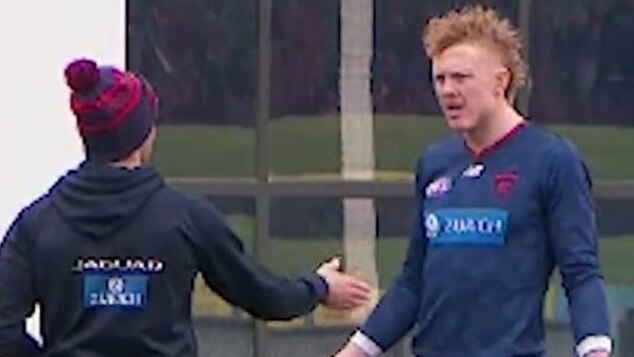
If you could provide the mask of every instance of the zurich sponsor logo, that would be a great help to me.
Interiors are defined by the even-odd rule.
[[[448,177],[440,177],[435,180],[429,184],[427,186],[425,190],[425,194],[427,198],[436,198],[441,196],[447,192],[451,189],[452,185],[451,179]]]
[[[103,308],[112,307],[137,309],[142,308],[145,304],[147,296],[147,276],[141,275],[117,275],[95,274],[86,274],[84,277],[84,308]]]
[[[432,245],[451,244],[469,244],[500,245],[504,244],[507,227],[508,212],[500,209],[478,208],[453,208],[449,209],[441,209],[425,212],[425,229],[426,235]]]

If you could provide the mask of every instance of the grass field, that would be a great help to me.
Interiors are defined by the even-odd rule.
[[[179,126],[162,126],[158,136],[156,162],[162,173],[169,177],[253,177],[255,135],[253,129],[223,126],[183,125]],[[307,118],[291,117],[273,120],[270,126],[270,171],[273,176],[284,176],[338,174],[340,170],[340,155],[339,118],[334,115]],[[437,117],[403,116],[396,117],[377,115],[375,121],[376,170],[386,172],[401,172],[405,175],[410,173],[417,156],[424,146],[447,132],[443,121]],[[566,136],[576,144],[586,160],[595,179],[634,179],[634,166],[628,156],[634,149],[634,129],[630,128],[592,126],[593,127],[553,126],[553,130]]]

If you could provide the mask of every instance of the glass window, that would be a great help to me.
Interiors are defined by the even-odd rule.
[[[340,152],[338,107],[339,31],[338,25],[339,15],[339,3],[334,1],[275,0],[273,4],[272,21],[270,106],[271,120],[270,124],[271,146],[270,172],[273,177],[302,176],[309,175],[322,177],[326,175],[337,175],[340,170]]]
[[[146,2],[128,1],[128,31],[127,52],[129,68],[143,74],[155,87],[161,99],[160,129],[157,141],[155,161],[161,172],[170,177],[216,177],[221,176],[238,177],[253,176],[253,163],[257,65],[256,1],[212,1],[190,0],[185,1],[156,1]]]

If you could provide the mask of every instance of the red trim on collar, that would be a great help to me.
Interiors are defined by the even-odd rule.
[[[465,148],[474,159],[480,159],[486,154],[491,152],[510,139],[521,129],[526,126],[526,122],[522,121],[515,126],[509,131],[500,138],[494,142],[490,145],[478,151],[469,146],[465,139],[464,144]]]

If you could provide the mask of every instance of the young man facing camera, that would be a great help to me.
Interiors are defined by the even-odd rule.
[[[418,160],[416,171],[417,212],[415,226],[401,273],[362,326],[336,357],[375,356],[388,349],[416,325],[412,349],[414,355],[422,357],[536,357],[546,355],[542,314],[544,298],[553,269],[558,266],[568,298],[577,355],[581,357],[607,357],[612,352],[605,293],[597,259],[597,236],[589,176],[586,167],[571,144],[562,138],[528,122],[512,107],[516,92],[525,80],[526,68],[520,55],[521,41],[517,31],[494,11],[480,7],[468,7],[431,19],[426,27],[423,40],[426,53],[431,60],[435,92],[447,124],[455,133],[427,148]]]

